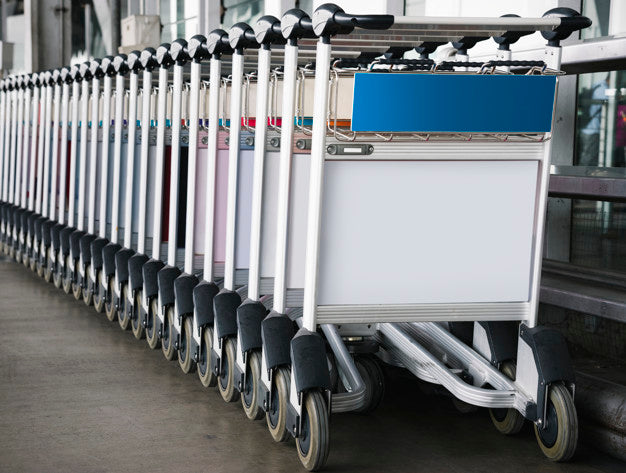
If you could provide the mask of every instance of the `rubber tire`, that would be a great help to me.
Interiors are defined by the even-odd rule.
[[[62,284],[63,290],[66,294],[70,294],[70,293],[72,289],[72,282],[70,278],[69,280],[69,268],[71,259],[70,259],[69,255],[67,255],[65,261],[66,276],[63,279]]]
[[[86,286],[83,290],[83,301],[87,307],[92,304],[93,300],[94,289],[91,283],[91,279],[89,277],[90,265],[85,266],[85,281],[87,281]]]
[[[162,352],[164,356],[168,361],[172,361],[176,355],[176,351],[175,346],[173,342],[172,335],[174,331],[174,318],[175,316],[173,307],[169,307],[166,312],[164,324],[162,331],[161,344]]]
[[[36,272],[36,259],[34,258],[35,252],[34,241],[33,243],[32,251],[33,255],[28,259],[30,259],[29,264],[31,271]]]
[[[200,348],[201,352],[200,357],[205,362],[201,363],[197,363],[197,373],[201,382],[204,387],[213,387],[217,385],[217,377],[211,368],[212,364],[210,359],[212,346],[213,328],[207,325],[202,331],[202,335],[201,340],[202,344]]]
[[[108,284],[108,288],[107,292],[111,295],[111,301],[109,302],[105,301],[105,314],[107,318],[110,322],[113,322],[117,319],[118,311],[115,304],[114,304],[112,299],[114,291],[114,284],[113,279],[115,278],[110,278]]]
[[[355,359],[356,366],[365,384],[366,392],[364,405],[357,411],[363,413],[369,413],[376,409],[380,404],[384,396],[385,388],[384,374],[378,362],[371,357],[367,356],[360,356]]]
[[[578,441],[578,419],[574,401],[570,393],[564,385],[559,383],[550,385],[548,394],[547,417],[549,422],[551,412],[556,415],[557,426],[558,430],[556,439],[553,445],[547,445],[542,438],[537,425],[534,426],[536,438],[541,449],[545,456],[555,462],[563,462],[571,459],[575,453]]]
[[[96,282],[93,293],[93,304],[96,312],[101,313],[103,312],[105,304],[105,298],[100,292],[102,284],[102,272],[103,271],[99,270],[96,276]]]
[[[222,364],[222,371],[218,378],[218,388],[222,397],[225,402],[233,402],[237,400],[239,393],[236,388],[234,376],[236,352],[235,340],[232,338],[227,338],[224,341],[224,348]]]
[[[45,255],[46,261],[46,265],[44,269],[44,273],[43,277],[46,282],[51,282],[52,278],[52,271],[49,259],[50,259],[50,248],[47,248],[46,251],[46,257]]]
[[[63,277],[60,272],[58,268],[53,274],[53,283],[56,288],[59,289],[62,287],[63,279]]]
[[[192,317],[185,317],[181,329],[181,335],[180,344],[178,352],[178,359],[179,365],[184,374],[188,374],[194,370],[195,370],[195,362],[193,358],[191,349],[193,336]],[[183,352],[183,344],[185,345],[184,358],[180,358]]]
[[[82,298],[82,284],[72,283],[72,292],[75,299],[75,300],[80,301]],[[78,274],[78,269],[79,263],[77,262],[75,266],[75,273]]]
[[[121,310],[118,311],[118,322],[121,329],[125,331],[129,329],[130,325],[131,319],[129,312],[129,302],[127,296],[127,284],[124,284],[121,290],[120,295],[122,299],[121,305]]]
[[[296,446],[299,458],[303,466],[309,471],[316,471],[322,468],[326,463],[329,451],[330,440],[329,423],[329,415],[327,405],[321,392],[315,391],[305,392],[302,413],[303,418],[302,422],[303,430],[298,438],[296,438]],[[303,446],[308,437],[308,448],[305,450]],[[306,436],[303,434],[306,429]]]
[[[247,384],[243,386],[243,390],[241,393],[241,400],[242,406],[247,417],[251,420],[258,420],[264,417],[264,412],[258,402],[258,391],[261,375],[261,355],[258,350],[254,350],[248,353],[245,379]],[[249,387],[251,393],[248,404],[246,400],[246,393]]]
[[[156,298],[153,298],[149,304],[147,317],[148,321],[148,326],[146,329],[146,340],[149,347],[153,350],[159,348],[160,341],[158,332],[157,328],[158,310],[158,303]]]
[[[131,315],[131,329],[134,336],[137,340],[141,340],[145,335],[145,330],[142,322],[141,311],[141,298],[142,294],[141,289],[135,292],[134,298],[134,302]]]
[[[39,261],[37,261],[36,266],[36,273],[39,277],[43,278],[44,276],[44,266],[39,263]]]
[[[489,409],[489,413],[492,423],[499,432],[505,435],[514,435],[520,432],[524,425],[525,419],[523,415],[513,408],[506,409]],[[514,381],[516,378],[516,366],[514,362],[510,361],[506,361],[501,364],[500,370],[505,376]]]
[[[266,413],[266,421],[268,429],[275,442],[284,442],[290,438],[290,433],[287,426],[287,412],[289,400],[290,378],[290,372],[288,368],[280,367],[274,371],[274,374],[272,382],[273,398],[277,400],[274,412],[278,411],[278,417],[275,422],[272,419],[271,410],[273,406],[268,406],[268,410]]]

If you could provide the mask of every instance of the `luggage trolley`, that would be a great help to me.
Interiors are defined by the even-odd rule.
[[[163,322],[158,298],[159,292],[158,273],[165,265],[161,258],[162,250],[163,194],[167,188],[164,181],[164,175],[166,154],[165,135],[170,123],[166,123],[168,95],[168,70],[174,64],[169,53],[170,43],[163,43],[157,49],[152,59],[151,52],[144,52],[143,57],[144,62],[150,63],[154,61],[159,67],[157,98],[156,139],[155,148],[155,169],[153,185],[154,192],[153,197],[154,207],[153,218],[152,253],[150,258],[142,267],[143,288],[141,292],[141,304],[144,316],[143,322],[146,334],[146,340],[151,350],[159,347],[161,337]]]
[[[23,175],[22,172],[24,160],[23,155],[24,109],[25,111],[25,91],[26,85],[25,80],[25,76],[18,76],[17,81],[18,92],[17,133],[15,174],[14,197],[14,202],[15,206],[11,218],[11,247],[9,251],[10,258],[18,260],[20,256],[19,249],[19,238],[18,238],[21,219],[21,214],[23,210],[21,199],[21,192]]]
[[[106,56],[99,63],[103,81],[102,102],[101,138],[100,159],[100,172],[99,222],[98,237],[90,243],[90,262],[87,272],[90,280],[87,285],[87,292],[92,287],[92,300],[95,310],[99,313],[103,312],[110,301],[110,293],[107,289],[109,287],[103,272],[103,249],[111,242],[107,236],[113,231],[112,224],[113,176],[114,172],[113,147],[114,136],[111,132],[112,84],[115,73],[112,56]],[[107,225],[112,226],[107,234]]]
[[[80,290],[84,302],[88,307],[93,301],[94,289],[95,285],[91,273],[91,244],[98,236],[95,231],[96,217],[101,218],[98,211],[97,201],[102,198],[102,189],[98,189],[98,174],[101,173],[103,159],[99,152],[100,135],[100,82],[104,74],[99,60],[95,59],[89,63],[89,77],[91,81],[91,115],[89,123],[89,152],[90,160],[88,185],[89,193],[87,216],[88,214],[87,233],[81,237],[79,242],[80,254],[79,260]]]
[[[30,149],[32,101],[32,90],[31,75],[27,75],[23,77],[24,91],[24,108],[23,141],[22,166],[22,179],[19,217],[14,224],[18,226],[17,239],[16,261],[23,262],[26,255],[26,232],[28,219],[32,212],[29,206],[28,198],[29,174],[29,166],[32,167]]]
[[[128,259],[128,300],[132,332],[137,339],[141,339],[145,333],[145,316],[141,305],[143,285],[142,267],[150,258],[146,248],[148,239],[153,237],[152,226],[156,189],[152,186],[148,187],[148,182],[154,182],[155,168],[155,152],[156,138],[151,118],[154,110],[152,103],[152,72],[157,65],[155,55],[156,51],[152,48],[147,48],[140,53],[139,61],[143,72],[142,87],[141,116],[140,120],[141,138],[139,174],[138,240],[137,245],[137,252]]]
[[[556,333],[536,326],[537,296],[551,142],[550,137],[557,78],[555,74],[534,75],[401,72],[383,73],[330,70],[331,43],[385,52],[390,46],[409,49],[425,41],[458,40],[467,36],[506,37],[507,32],[540,30],[550,42],[547,50],[548,66],[558,70],[559,40],[588,25],[590,20],[568,11],[552,11],[539,19],[501,18],[456,19],[350,15],[330,3],[317,8],[312,21],[318,40],[304,284],[303,325],[291,342],[292,366],[287,424],[294,429],[300,461],[311,470],[324,464],[328,450],[327,412],[334,409],[328,392],[331,385],[323,342],[316,329],[333,323],[342,325],[341,335],[352,341],[369,339],[380,343],[379,357],[398,361],[421,379],[442,385],[466,403],[500,409],[514,408],[533,422],[544,454],[557,461],[571,457],[576,443],[576,417],[572,399],[573,377],[564,342]],[[451,321],[520,321],[517,354],[517,381],[511,380],[474,349],[461,342],[440,323]],[[351,128],[338,125],[334,105],[343,99],[338,77],[353,74]],[[508,221],[495,223],[487,211],[476,225],[476,209],[499,211]],[[462,106],[473,113],[472,123],[448,111]],[[463,242],[454,237],[459,222],[467,222]],[[388,91],[385,101],[370,100],[377,90]],[[419,215],[429,226],[420,226],[408,215]],[[435,248],[445,243],[447,256]]]
[[[128,269],[128,261],[135,253],[136,245],[133,241],[133,235],[138,235],[138,223],[139,201],[146,197],[139,194],[139,173],[136,165],[137,157],[141,152],[141,135],[137,134],[138,123],[137,116],[139,92],[138,88],[139,72],[142,67],[140,61],[140,51],[133,51],[128,54],[127,65],[129,72],[129,88],[127,116],[127,130],[124,134],[124,140],[128,142],[126,157],[124,204],[124,247],[115,254],[115,288],[118,305],[118,321],[121,328],[125,331],[131,327],[131,307],[128,283],[129,276]]]
[[[10,251],[11,241],[11,218],[14,207],[13,202],[14,169],[15,155],[15,145],[17,118],[17,81],[16,77],[12,76],[6,79],[6,90],[4,124],[5,124],[4,135],[4,167],[2,199],[4,203],[2,217],[2,243],[4,255],[8,255]]]
[[[60,159],[59,198],[58,223],[51,228],[50,257],[47,264],[52,272],[52,280],[56,288],[60,288],[65,277],[64,267],[61,263],[67,255],[62,252],[61,234],[67,227],[66,220],[69,216],[66,199],[68,174],[68,166],[72,166],[68,158],[68,142],[70,87],[72,81],[69,68],[65,67],[60,70],[59,79],[61,87],[60,138],[59,151]],[[34,176],[34,155],[36,144],[34,137],[31,143],[31,159],[33,163],[31,171],[30,192],[34,196],[35,181]],[[33,134],[37,124],[33,123]],[[33,110],[33,117],[36,117],[36,110]]]

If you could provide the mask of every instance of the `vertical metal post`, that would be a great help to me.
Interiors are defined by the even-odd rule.
[[[124,77],[121,73],[116,75],[114,134],[114,171],[112,184],[113,188],[112,204],[111,243],[118,243],[118,236],[119,206],[120,194],[119,190],[120,182],[121,152],[123,120],[124,90]]]
[[[87,190],[86,186],[87,156],[88,134],[88,122],[89,118],[88,114],[89,98],[89,81],[83,77],[82,86],[80,120],[81,124],[80,135],[80,147],[79,158],[80,162],[79,167],[78,215],[77,230],[84,230],[85,216],[85,202]]]
[[[166,107],[168,87],[167,81],[168,71],[166,67],[159,67],[157,122],[156,161],[156,166],[154,182],[154,191],[155,199],[153,229],[153,244],[152,259],[160,260],[161,232],[163,201],[162,197],[164,173],[164,159],[165,145],[164,145],[166,121]]]
[[[87,232],[91,235],[95,234],[96,195],[97,170],[98,158],[98,142],[99,120],[100,83],[100,80],[95,73],[92,79],[92,90],[91,95],[92,99],[91,122],[90,167],[89,184],[88,186],[90,190],[89,194],[88,215],[88,225]],[[106,165],[104,157],[101,157],[102,166]],[[100,218],[106,218],[101,212]]]
[[[297,69],[298,49],[297,45],[288,43],[285,47],[281,133],[281,142],[280,153],[277,219],[277,234],[275,262],[274,296],[273,307],[277,313],[285,313],[286,305],[286,275],[287,267],[286,263],[287,251],[289,199],[291,172],[292,146],[294,130],[295,101],[296,97]]]
[[[189,139],[188,162],[187,193],[185,248],[184,268],[184,272],[188,274],[193,274],[193,269],[195,218],[196,171],[197,165],[198,135],[199,119],[199,104],[200,74],[201,64],[193,60],[191,66],[189,104]],[[207,185],[207,192],[213,187]]]
[[[331,47],[329,38],[320,38],[317,44],[315,81],[314,94],[315,98],[312,137],[310,181],[307,230],[303,314],[303,327],[314,332],[316,328],[316,309],[319,247],[320,243],[321,219],[323,192],[323,185],[326,133],[326,115],[328,103],[328,88]]]
[[[32,90],[28,85],[25,90],[24,109],[24,137],[22,161],[23,165],[22,172],[22,177],[23,181],[21,193],[21,208],[26,209],[28,205],[28,200],[27,202],[29,177],[28,175],[29,163],[31,156],[28,139],[30,135],[31,116]],[[30,162],[30,166],[32,166],[32,162]],[[22,227],[22,233],[24,230]]]
[[[6,202],[4,195],[5,184],[4,186],[5,174],[4,169],[6,160],[5,145],[6,123],[5,117],[7,92],[5,89],[7,81],[2,81],[2,89],[0,93],[0,199],[4,202]],[[3,221],[1,225],[5,225]]]
[[[51,170],[50,155],[50,143],[51,139],[50,132],[51,128],[50,124],[51,120],[52,96],[53,91],[52,86],[48,83],[46,86],[46,94],[44,120],[43,147],[44,170],[43,191],[42,216],[49,217],[49,203],[50,181]]]
[[[52,165],[51,199],[50,212],[50,220],[56,220],[57,196],[58,165],[59,151],[59,141],[58,143],[59,133],[60,105],[61,97],[61,86],[55,80],[53,99],[53,114],[51,127]],[[58,213],[62,213],[61,209]]]
[[[258,72],[256,102],[256,116],[252,198],[251,219],[250,246],[248,297],[252,300],[258,300],[260,296],[259,290],[260,278],[260,258],[262,215],[263,182],[264,172],[267,129],[267,118],[269,87],[269,78],[271,58],[271,50],[269,45],[263,45],[259,51],[258,64]]]
[[[15,168],[17,129],[17,124],[18,92],[16,86],[16,81],[14,80],[14,87],[11,93],[11,104],[10,149],[9,188],[8,201],[13,204],[14,200],[15,174]],[[10,225],[10,221],[6,223]]]
[[[37,178],[36,213],[43,215],[42,210],[43,182],[45,178],[44,161],[44,152],[45,122],[45,116],[47,89],[46,85],[43,83],[44,81],[43,75],[40,75],[41,84],[40,89],[40,102],[38,143],[37,152]]]
[[[138,76],[137,71],[131,71],[130,76],[128,122],[128,137],[127,162],[125,200],[124,244],[124,248],[132,248],[132,225],[133,217],[132,213],[133,203],[133,191],[134,171],[135,151],[137,112]],[[144,196],[139,197],[144,200]]]
[[[37,139],[38,131],[39,111],[40,89],[39,85],[35,82],[33,90],[31,125],[30,163],[29,198],[28,210],[35,211],[36,194],[36,183],[38,163],[37,156]]]
[[[150,125],[150,102],[151,94],[152,72],[146,68],[143,72],[142,95],[141,134],[140,163],[139,214],[138,239],[138,253],[145,253],[147,199],[148,160]],[[158,191],[154,189],[155,196]]]
[[[17,130],[16,161],[16,167],[15,172],[16,176],[15,191],[15,198],[14,202],[16,206],[21,206],[21,185],[23,161],[22,157],[23,153],[22,147],[23,143],[23,133],[24,111],[24,90],[21,86],[18,92]]]
[[[78,124],[80,85],[75,79],[72,84],[71,124],[70,151],[70,181],[68,227],[74,227],[75,223],[76,188],[77,156]]]
[[[69,114],[69,84],[64,82],[62,86],[61,111],[61,115],[60,119],[61,123],[60,148],[60,189],[59,194],[60,198],[59,207],[59,223],[63,225],[65,222],[66,200],[67,163],[68,122]]]
[[[235,267],[236,219],[239,149],[241,122],[242,85],[244,56],[242,51],[235,51],[232,57],[232,70],[231,95],[228,171],[227,207],[226,222],[225,265],[224,288],[231,291],[235,289]]]
[[[172,266],[176,266],[177,235],[178,215],[178,200],[180,165],[180,145],[181,111],[182,81],[183,65],[175,64],[174,69],[172,105],[172,122],[171,126],[172,134],[171,152],[170,181],[169,219],[168,234],[168,265]]]
[[[213,56],[210,61],[209,107],[208,127],[207,169],[205,182],[207,186],[205,208],[205,226],[203,278],[211,283],[214,279],[213,254],[214,223],[215,203],[215,187],[217,156],[217,146],[219,122],[219,103],[221,83],[221,58]]]
[[[105,75],[103,79],[103,102],[102,125],[101,171],[100,181],[101,191],[100,209],[99,238],[106,238],[107,214],[108,188],[108,172],[109,152],[110,136],[111,114],[111,96],[112,80],[105,70]]]

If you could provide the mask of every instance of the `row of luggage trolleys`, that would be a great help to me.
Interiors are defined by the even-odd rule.
[[[488,407],[494,424],[504,434],[518,433],[525,419],[532,420],[541,450],[552,460],[568,460],[577,446],[577,418],[573,403],[574,379],[565,344],[559,334],[537,325],[538,284],[561,40],[591,23],[571,9],[555,8],[540,18],[428,18],[348,14],[334,4],[321,5],[311,16],[295,8],[279,19],[265,15],[253,26],[242,23],[201,36],[55,70],[3,79],[0,108],[2,164],[2,245],[4,252],[114,321],[180,365],[185,374],[195,370],[204,386],[217,386],[225,402],[240,400],[249,419],[265,419],[276,442],[295,437],[299,459],[309,471],[322,468],[329,452],[329,413],[373,410],[384,392],[383,362],[404,367],[420,379],[446,387],[458,404]],[[528,62],[512,61],[509,45],[537,30],[548,40],[544,57]],[[492,37],[499,46],[493,61],[470,61],[468,49]],[[433,62],[427,54],[449,41],[459,50],[455,62]],[[418,59],[402,59],[409,49],[421,54]]]

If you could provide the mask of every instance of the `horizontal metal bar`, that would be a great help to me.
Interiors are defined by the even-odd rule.
[[[609,168],[574,166],[554,166],[550,177],[549,190],[550,196],[555,197],[577,198],[595,200],[626,202],[626,169],[620,168]]]

